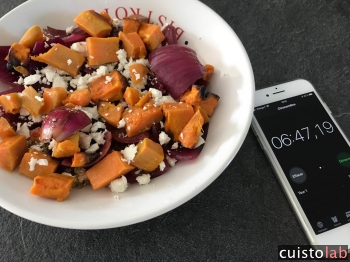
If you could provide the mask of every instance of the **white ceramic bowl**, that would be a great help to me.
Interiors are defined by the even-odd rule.
[[[10,173],[0,170],[0,205],[7,210],[24,218],[40,223],[52,226],[77,229],[97,229],[117,227],[133,224],[158,216],[179,206],[199,193],[220,175],[237,153],[245,138],[251,122],[253,107],[254,80],[251,65],[244,48],[236,35],[227,23],[209,8],[199,1],[193,0],[162,1],[156,0],[107,0],[103,1],[89,0],[67,0],[53,1],[29,0],[0,19],[0,45],[9,45],[17,41],[30,26],[37,24],[43,27],[48,26],[61,29],[74,25],[73,18],[83,10],[92,9],[99,11],[107,8],[113,18],[117,14],[121,18],[136,12],[150,17],[152,22],[173,24],[182,35],[178,42],[183,45],[188,40],[188,46],[195,50],[201,62],[214,65],[216,70],[208,89],[221,97],[219,104],[211,120],[207,142],[200,156],[193,161],[179,163],[166,174],[153,180],[150,184],[143,186],[133,185],[124,193],[119,194],[120,200],[114,200],[114,193],[107,189],[93,190],[89,187],[82,189],[73,189],[69,198],[61,203],[31,195],[29,191],[33,181],[16,172]]]

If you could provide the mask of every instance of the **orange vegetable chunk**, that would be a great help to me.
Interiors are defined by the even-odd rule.
[[[152,99],[152,93],[150,92],[146,92],[148,93],[144,94],[136,104],[135,106],[142,107]]]
[[[144,43],[140,37],[136,32],[128,33],[119,32],[119,37],[122,42],[122,48],[126,51],[128,58],[138,59],[141,58],[145,58],[147,54],[146,48]]]
[[[209,122],[210,120],[210,119],[206,111],[200,106],[195,106],[193,107],[195,112],[198,111],[200,111],[204,120],[204,124]]]
[[[1,95],[0,98],[0,104],[3,108],[6,113],[16,114],[19,113],[20,109],[22,105],[21,100],[18,94],[19,93],[9,93],[11,94]]]
[[[31,56],[32,60],[48,64],[52,67],[66,72],[67,73],[72,76],[77,76],[80,69],[85,62],[85,58],[81,54],[76,51],[69,48],[61,44],[55,44],[49,51],[45,53],[38,56]]]
[[[111,25],[113,24],[113,20],[110,16],[106,10],[102,10],[99,14]]]
[[[55,87],[51,88],[45,88],[43,94],[44,104],[40,111],[40,113],[44,114],[48,114],[51,110],[55,108],[63,105],[62,101],[67,98],[67,92],[65,88],[61,87]]]
[[[129,66],[130,75],[131,75],[132,84],[136,87],[140,85],[143,85],[145,79],[147,79],[147,75],[149,71],[147,67],[142,64],[136,63]]]
[[[12,171],[20,164],[21,160],[28,149],[27,142],[25,136],[21,136],[17,135],[18,136],[11,136],[4,139],[0,142],[0,166],[4,169],[8,171]]]
[[[56,142],[53,149],[52,156],[58,158],[70,157],[79,152],[80,151],[79,144],[79,133],[75,133],[75,134],[71,136],[65,140],[61,142]]]
[[[125,101],[129,106],[133,106],[140,100],[141,96],[141,94],[139,90],[135,88],[129,87],[127,87],[123,95],[123,97]]]
[[[119,49],[119,38],[117,37],[103,38],[94,37],[90,37],[86,39],[86,40],[88,64],[90,66],[96,66],[119,61],[118,57],[117,52]]]
[[[130,137],[134,136],[142,132],[149,130],[152,126],[154,124],[158,123],[162,120],[163,116],[161,108],[153,105],[154,104],[147,103],[143,108],[135,106],[125,110],[123,114],[123,118],[125,121],[125,127],[127,135]]]
[[[154,51],[161,43],[165,38],[159,25],[146,23],[141,23],[140,27],[139,28],[138,33],[145,45],[148,51]]]
[[[202,77],[202,79],[209,82],[212,75],[214,71],[214,66],[210,65],[211,64],[206,64],[205,67],[205,73]]]
[[[44,106],[44,101],[43,103],[42,99],[36,90],[31,86],[29,86],[22,91],[21,102],[22,100],[22,107],[26,109],[31,115],[35,117],[39,115],[40,112],[42,107]]]
[[[123,76],[118,71],[114,70],[105,76],[101,76],[88,84],[89,89],[91,92],[91,100],[96,104],[100,100],[112,102],[117,101],[123,98],[123,93],[127,86],[127,82]]]
[[[0,139],[5,139],[7,137],[16,136],[17,134],[13,128],[9,123],[6,118],[0,117]]]
[[[92,167],[86,172],[86,176],[87,176],[91,184],[93,189],[97,189],[102,188],[108,185],[112,181],[126,174],[135,168],[135,167],[127,163],[122,161],[122,154],[117,151],[113,151],[105,157],[99,162]]]
[[[137,33],[140,26],[140,22],[138,20],[131,18],[124,18],[123,21],[124,21],[123,28],[123,32],[126,33],[136,32]]]
[[[61,102],[64,104],[71,103],[75,105],[84,107],[88,105],[90,103],[91,99],[91,94],[89,90],[90,89],[78,89],[80,90],[76,90],[69,94],[67,98]]]
[[[75,17],[73,21],[84,31],[88,33],[90,35],[94,37],[105,37],[109,35],[112,29],[112,27],[109,23],[104,17],[97,13],[93,10],[85,10]]]
[[[42,175],[35,176],[33,185],[30,190],[31,194],[47,198],[51,198],[55,199],[59,202],[63,201],[68,198],[69,195],[75,179],[73,176],[69,176],[53,173],[54,174]]]
[[[31,49],[33,48],[36,42],[41,42],[45,41],[45,36],[44,38],[43,32],[40,26],[36,25],[34,25],[26,31],[19,42],[19,44],[21,44]]]
[[[198,110],[193,116],[184,128],[181,133],[179,137],[179,140],[185,148],[193,148],[196,144],[201,133],[201,131],[204,121],[204,119],[200,111]]]
[[[131,164],[138,168],[148,172],[154,171],[164,159],[164,154],[162,146],[148,138],[145,138],[145,139],[137,144],[137,152]]]
[[[106,122],[113,126],[117,128],[119,124],[120,119],[121,120],[124,109],[124,107],[121,103],[117,105],[117,106],[108,102],[101,101],[98,103],[98,107],[97,109],[99,114],[102,118],[106,120]]]
[[[55,172],[58,166],[58,163],[49,156],[48,155],[36,150],[30,149],[30,151],[24,155],[21,161],[19,171],[22,174],[30,178],[34,179],[35,176],[40,175],[45,175],[50,174]]]
[[[22,66],[26,66],[28,63],[30,59],[30,48],[29,48],[22,44],[17,43],[13,43],[11,46],[7,59],[10,64],[14,67]]]
[[[194,111],[192,106],[190,104],[186,103],[181,103],[174,102],[170,103],[163,103],[162,105],[163,113],[165,117],[165,121],[164,126],[166,133],[167,133],[172,137],[174,141],[179,141],[179,136],[181,132],[186,125],[192,117],[194,115]]]
[[[89,163],[90,162],[90,158],[89,157],[86,153],[82,152],[78,152],[80,153],[75,153],[73,156],[72,167],[82,167]]]

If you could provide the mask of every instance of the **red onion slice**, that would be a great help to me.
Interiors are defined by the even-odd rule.
[[[176,31],[175,27],[171,25],[167,25],[162,31],[162,32],[165,37],[165,38],[162,43],[163,46],[168,45],[176,44],[178,43],[177,38]]]
[[[143,132],[137,135],[132,137],[128,137],[124,129],[116,129],[114,128],[111,130],[113,139],[117,141],[118,142],[128,144],[133,144],[137,143],[141,141],[145,138],[149,138],[149,136],[150,136],[148,131]]]
[[[70,108],[63,106],[51,110],[44,120],[42,126],[42,130],[40,140],[42,141],[46,141],[52,138],[59,142],[63,141],[77,132],[90,124],[91,120],[83,111]]]
[[[164,84],[167,92],[175,99],[179,99],[182,94],[193,84],[200,78],[202,77],[205,71],[203,65],[199,61],[194,50],[187,47],[173,44],[161,47],[150,53],[149,58],[150,66],[151,70],[155,73],[159,81]]]

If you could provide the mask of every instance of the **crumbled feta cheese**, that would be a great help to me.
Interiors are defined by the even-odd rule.
[[[52,139],[49,144],[48,147],[49,150],[52,150],[54,147],[56,143],[57,142],[53,139]]]
[[[40,72],[46,76],[44,77],[48,80],[46,81],[53,82],[53,79],[56,74],[55,68],[54,70],[52,67],[48,66],[44,68],[40,71]]]
[[[84,133],[83,132],[79,132],[79,146],[84,150],[85,150],[89,149],[91,142],[92,138],[91,136]]]
[[[163,160],[159,165],[160,171],[164,171],[164,170],[166,166]]]
[[[36,145],[32,145],[30,148],[38,151],[42,151],[43,150],[40,146]],[[36,153],[36,152],[35,151],[35,153]]]
[[[21,123],[17,123],[17,129],[16,131],[18,135],[23,135],[27,138],[31,137],[30,136],[30,133],[27,123],[23,123],[21,126]]]
[[[178,142],[176,142],[172,145],[171,149],[178,149],[179,145],[178,147]]]
[[[24,85],[27,86],[32,85],[36,83],[41,79],[41,75],[39,74],[33,74],[35,75],[30,75],[24,78]]]
[[[66,33],[67,35],[72,34],[73,30],[74,30],[74,26],[71,26],[66,28]]]
[[[106,125],[103,123],[99,121],[98,121],[94,123],[91,128],[91,132],[95,132],[99,129],[106,129]]]
[[[45,41],[44,46],[45,48],[49,48],[49,44],[46,42]]]
[[[112,181],[109,186],[112,192],[119,193],[125,192],[128,186],[128,184],[127,180],[125,176],[123,176],[119,178]]]
[[[130,145],[123,150],[121,150],[121,152],[123,155],[122,161],[124,162],[128,162],[129,165],[130,163],[134,158],[137,152],[137,146],[133,144]]]
[[[133,75],[134,73],[135,79],[136,81],[140,79],[141,77],[139,73],[137,73],[137,72],[134,68],[132,71]]]
[[[70,48],[73,50],[77,51],[79,53],[85,57],[87,57],[87,51],[86,42],[75,42],[77,43],[73,43]]]
[[[94,143],[96,144],[92,144],[87,150],[84,151],[87,153],[92,154],[90,153],[95,153],[99,148],[98,144]]]
[[[113,21],[113,27],[119,28],[117,27],[123,27],[124,23],[124,20],[120,20],[116,18],[114,18]]]
[[[97,120],[99,117],[98,111],[97,110],[97,106],[93,106],[95,107],[83,107],[81,110],[86,113],[89,117]]]
[[[142,175],[137,177],[136,179],[140,186],[141,185],[145,185],[150,183],[151,179],[151,178],[150,174],[142,174]]]
[[[72,176],[72,174],[67,172],[62,172],[62,175],[71,176]]]
[[[161,129],[163,129],[164,128],[164,124],[161,120],[160,123]]]
[[[142,170],[138,169],[140,170],[138,170],[134,172],[137,176]]]
[[[4,96],[8,99],[6,100],[11,100],[11,96],[8,95]]]
[[[118,128],[124,128],[126,124],[125,120],[124,119],[124,118],[120,120],[118,124]]]
[[[48,166],[48,160],[46,159],[36,159],[32,157],[31,157],[30,161],[28,162],[30,169],[29,167],[29,171],[34,171],[35,167],[36,163],[37,164],[41,166]]]
[[[91,133],[91,137],[98,143],[96,144],[103,145],[105,142],[104,136],[105,132],[98,132],[94,133]]]
[[[45,100],[43,98],[39,96],[35,96],[34,98],[40,102],[43,102]]]
[[[66,81],[65,81],[63,77],[58,74],[56,74],[53,78],[52,86],[55,87],[62,87],[66,89],[67,89],[68,85]]]
[[[71,65],[72,64],[72,60],[70,59],[68,59],[67,62],[68,65]]]
[[[177,161],[177,159],[169,157],[170,156],[166,156],[167,161],[168,163],[171,167],[175,166],[175,164]]]
[[[163,131],[159,134],[159,141],[161,145],[166,144],[171,140],[169,136]]]
[[[194,148],[196,148],[200,146],[205,143],[205,141],[202,137],[201,135],[198,139],[197,143],[195,144]]]
[[[106,76],[106,79],[105,84],[109,84],[107,83],[111,82],[112,78],[111,76]]]
[[[24,80],[22,76],[20,76],[17,82],[14,82],[20,85],[22,85],[24,82]]]

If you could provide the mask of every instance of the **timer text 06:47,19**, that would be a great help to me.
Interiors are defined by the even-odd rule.
[[[309,127],[305,127],[295,131],[295,135],[289,134],[283,134],[279,137],[272,137],[271,139],[271,143],[276,149],[280,149],[284,146],[291,146],[294,142],[301,141],[305,141],[310,140],[310,128]],[[319,139],[317,135],[321,135],[322,136],[328,133],[333,133],[334,129],[332,124],[327,121],[323,121],[322,125],[316,124],[315,126],[315,130],[317,130],[317,134],[315,134],[314,136],[316,140],[317,139]],[[313,135],[312,133],[311,136],[313,136]]]

